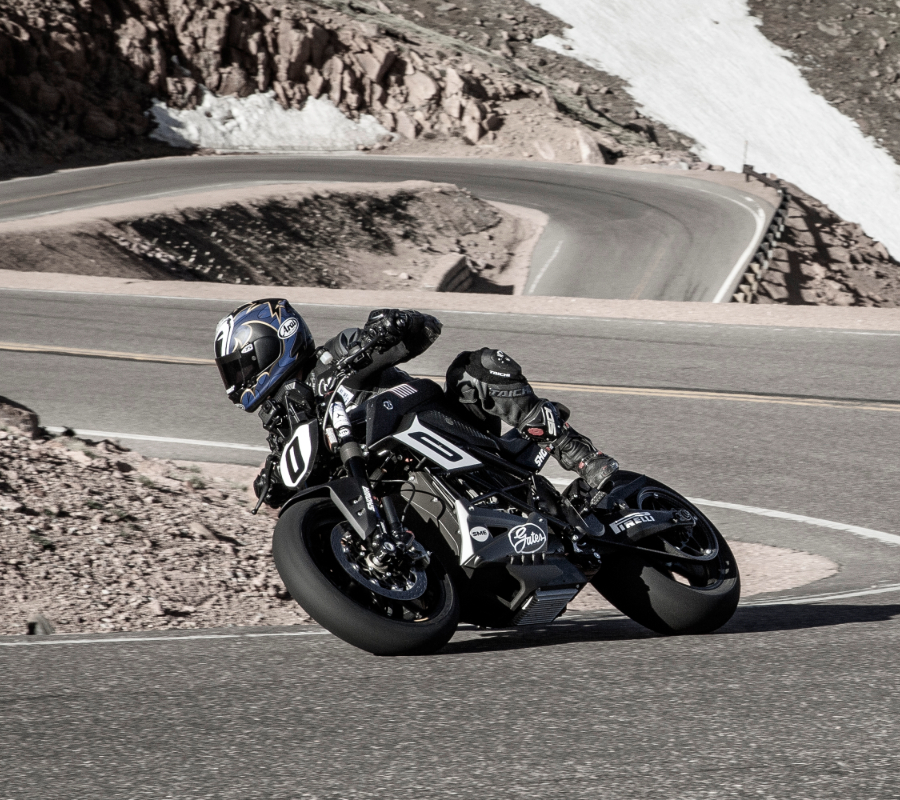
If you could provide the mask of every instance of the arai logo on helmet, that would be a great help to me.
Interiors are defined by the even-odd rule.
[[[546,533],[538,526],[533,523],[527,523],[511,529],[509,534],[509,539],[515,551],[520,554],[530,554],[540,551],[547,541]]]
[[[481,526],[470,529],[469,534],[473,540],[480,542],[486,542],[490,535],[488,529]]]
[[[283,340],[288,339],[296,333],[299,327],[299,321],[295,318],[289,318],[282,323],[278,331],[278,337]]]

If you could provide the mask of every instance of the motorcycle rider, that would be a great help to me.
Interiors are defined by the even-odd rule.
[[[409,375],[397,367],[427,350],[440,334],[442,325],[435,317],[414,310],[380,309],[372,311],[363,327],[347,329],[317,348],[306,323],[285,299],[264,299],[240,306],[219,322],[215,334],[215,359],[230,400],[247,411],[257,410],[281,385],[294,377],[303,383],[316,402],[338,390],[348,405],[364,401],[367,397],[411,380]],[[599,490],[618,468],[617,462],[597,449],[588,438],[567,424],[565,406],[537,397],[515,360],[502,351],[485,347],[460,353],[447,369],[445,393],[449,401],[466,410],[483,430],[499,435],[501,421],[515,428],[521,435],[547,450],[565,469],[575,471],[591,488]],[[352,375],[336,367],[359,350],[359,359],[351,359]],[[259,495],[261,481],[255,484]]]

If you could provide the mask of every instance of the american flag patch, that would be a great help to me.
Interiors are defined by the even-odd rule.
[[[406,398],[418,392],[416,389],[407,384],[402,384],[392,388],[389,391],[402,398]]]

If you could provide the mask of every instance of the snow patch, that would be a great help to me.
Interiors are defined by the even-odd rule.
[[[749,160],[759,171],[772,172],[818,198],[845,219],[859,222],[870,236],[882,241],[896,258],[900,256],[900,167],[874,139],[863,135],[856,123],[813,92],[798,68],[788,60],[791,54],[768,41],[759,30],[760,21],[752,17],[744,0],[528,0],[572,26],[563,38],[548,35],[535,43],[629,81],[631,94],[649,116],[696,139],[702,159],[740,172],[747,142]]]
[[[256,93],[244,98],[220,96],[205,90],[202,102],[194,109],[173,109],[156,99],[149,113],[157,127],[149,136],[177,147],[199,147],[220,150],[285,151],[334,150],[356,150],[359,145],[372,146],[383,137],[393,136],[372,115],[362,115],[358,122],[349,119],[328,98],[308,98],[302,110],[285,109],[276,101],[274,92]]]

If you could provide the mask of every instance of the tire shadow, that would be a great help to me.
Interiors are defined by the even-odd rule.
[[[513,650],[553,646],[566,643],[648,639],[663,637],[622,616],[584,618],[561,621],[547,627],[489,630],[462,628],[450,643],[433,656]],[[722,636],[766,632],[798,630],[852,624],[886,622],[900,615],[900,604],[878,605],[786,605],[739,607],[732,619],[723,627],[707,636]]]

